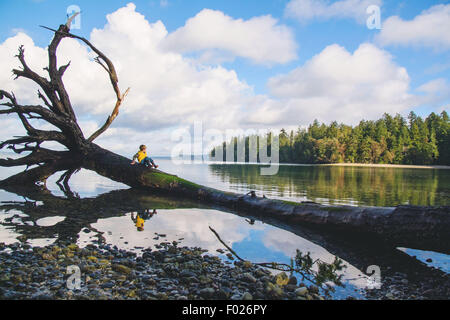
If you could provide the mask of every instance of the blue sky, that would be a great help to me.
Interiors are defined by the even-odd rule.
[[[450,49],[446,38],[440,34],[428,36],[435,42],[429,43],[423,39],[427,34],[403,41],[401,37],[394,34],[395,28],[399,26],[391,17],[396,15],[403,24],[416,18],[426,10],[442,4],[443,9],[450,8],[450,0],[428,1],[412,0],[406,1],[354,0],[362,6],[368,3],[380,4],[382,30],[368,30],[363,17],[356,17],[342,9],[333,9],[332,5],[337,2],[345,3],[351,0],[328,1],[288,0],[259,1],[255,0],[236,1],[192,0],[188,1],[176,0],[134,0],[136,12],[143,15],[150,25],[160,20],[173,39],[170,50],[179,53],[185,59],[197,60],[205,51],[217,50],[212,44],[210,48],[188,48],[173,43],[182,43],[185,36],[202,43],[201,36],[184,27],[188,19],[196,17],[203,9],[211,9],[224,15],[233,21],[249,21],[253,18],[270,15],[283,30],[293,38],[279,45],[295,45],[294,58],[278,59],[279,52],[261,62],[258,57],[247,54],[238,48],[231,54],[232,58],[200,62],[203,67],[220,68],[234,72],[239,82],[249,86],[250,93],[246,92],[243,96],[252,95],[266,107],[258,107],[252,99],[252,107],[246,106],[246,102],[240,102],[240,108],[250,110],[253,114],[261,112],[262,117],[240,122],[243,127],[257,124],[277,127],[284,126],[304,125],[315,117],[313,113],[296,122],[291,121],[294,114],[303,114],[305,107],[296,104],[302,97],[286,91],[286,85],[296,80],[294,70],[299,69],[297,74],[306,74],[304,82],[319,72],[315,68],[305,69],[316,56],[325,55],[327,46],[338,45],[351,55],[363,44],[371,44],[371,53],[391,55],[384,64],[396,69],[391,74],[398,74],[401,68],[405,69],[409,78],[408,89],[402,92],[416,97],[427,96],[424,100],[406,98],[399,107],[386,107],[387,111],[406,113],[411,109],[422,115],[448,108],[450,101]],[[32,38],[36,47],[45,48],[51,38],[51,33],[38,26],[43,25],[54,27],[65,22],[68,5],[78,5],[81,9],[81,29],[72,31],[89,39],[94,28],[103,30],[107,22],[106,16],[127,5],[128,1],[20,0],[10,1],[2,0],[0,4],[0,43],[16,36],[19,31]],[[311,3],[318,6],[312,17],[305,17],[305,12],[288,13],[288,4],[294,2]],[[352,118],[338,117],[338,121],[354,123],[358,117],[375,118],[379,115],[375,112],[362,110]],[[325,115],[337,107],[329,106],[323,112],[318,112],[316,117],[325,122],[333,120]],[[287,106],[284,115],[270,122],[271,115],[281,106]],[[175,127],[175,123],[161,122],[156,126],[161,130]],[[320,111],[323,99],[338,99],[338,96],[322,96],[315,107]],[[85,121],[98,120],[95,115],[84,115]],[[117,123],[126,128],[133,118]],[[219,40],[219,49],[221,54],[230,47],[222,47]],[[418,88],[428,83],[426,87],[431,89],[424,92]],[[274,38],[267,36],[269,50]],[[335,47],[332,52],[339,54],[340,50]],[[362,104],[359,100],[354,103],[355,107]],[[348,113],[350,109],[343,109],[341,113]],[[329,74],[323,82],[328,83]],[[409,110],[404,106],[411,103]],[[383,24],[389,19],[391,24]],[[186,29],[182,34],[179,29]],[[236,114],[243,113],[237,109]],[[393,105],[398,106],[398,100]],[[341,104],[347,100],[343,98]]]
[[[254,85],[258,94],[266,91],[265,85],[268,78],[273,75],[290,69],[304,62],[319,52],[326,46],[332,43],[337,43],[344,46],[349,50],[354,50],[363,42],[372,40],[378,30],[370,30],[364,25],[359,25],[350,19],[334,19],[330,21],[318,21],[305,25],[284,16],[284,9],[289,0],[247,0],[243,1],[193,0],[186,1],[180,0],[168,0],[166,5],[162,2],[155,0],[135,0],[136,8],[151,21],[162,20],[169,32],[183,26],[187,19],[194,16],[204,8],[219,10],[235,18],[249,19],[255,16],[266,15],[271,15],[295,30],[295,36],[299,46],[299,59],[290,63],[280,66],[265,67],[256,65],[242,59],[238,59],[232,63],[226,65],[237,70],[240,76],[250,84]],[[26,31],[38,45],[45,46],[49,41],[51,35],[46,30],[40,29],[39,25],[57,26],[66,19],[66,9],[71,5],[76,4],[82,9],[82,29],[76,33],[87,37],[93,28],[101,28],[106,22],[106,15],[116,10],[131,1],[108,0],[110,1],[20,0],[8,1],[4,0],[0,4],[0,11],[4,13],[0,22],[0,42],[14,34],[16,30],[21,29]],[[407,69],[411,76],[412,87],[416,87],[436,76],[443,76],[449,79],[450,69],[434,72],[429,71],[434,66],[445,63],[450,60],[450,54],[446,52],[437,52],[433,50],[420,48],[389,47],[388,49],[395,57],[396,61]],[[382,7],[382,19],[394,15],[398,15],[406,20],[411,19],[432,5],[450,3],[448,0],[434,1],[411,0],[407,1],[385,1]]]

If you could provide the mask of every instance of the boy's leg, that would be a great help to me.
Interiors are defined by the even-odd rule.
[[[158,165],[156,165],[152,158],[149,158],[149,160],[154,168],[158,168]]]
[[[156,168],[157,166],[154,162],[152,158],[148,157],[147,157],[149,161],[153,166],[154,167]]]
[[[150,162],[148,157],[144,158],[141,162],[144,166],[148,167],[150,166]]]
[[[148,157],[144,158],[141,162],[141,164],[142,164],[148,167],[152,167],[152,166],[156,168],[158,167],[154,162],[152,158]]]

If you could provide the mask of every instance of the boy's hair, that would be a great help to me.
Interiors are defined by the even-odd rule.
[[[142,150],[146,148],[146,146],[144,145],[140,145],[139,149],[142,151]]]

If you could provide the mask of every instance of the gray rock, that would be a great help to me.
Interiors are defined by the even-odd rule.
[[[193,271],[187,270],[183,270],[180,272],[180,276],[183,277],[189,278],[190,277],[196,277],[196,275]]]
[[[245,292],[242,297],[241,299],[244,300],[253,300],[253,296],[248,292]]]
[[[296,285],[297,283],[297,278],[295,276],[291,276],[289,279],[289,280],[288,284],[292,285]]]
[[[319,288],[317,286],[311,285],[309,288],[309,290],[311,293],[318,294],[319,292]]]
[[[241,280],[242,280],[246,282],[253,283],[257,282],[257,280],[252,274],[248,273],[244,273],[243,275],[242,273]]]
[[[308,295],[308,289],[305,287],[301,287],[295,290],[295,294],[298,296],[306,296],[307,293]]]
[[[387,293],[385,297],[390,300],[394,300],[395,299],[395,295],[394,297],[393,293],[389,292],[390,293]]]
[[[204,288],[199,291],[199,295],[204,298],[210,298],[214,295],[215,291],[213,288]]]
[[[103,283],[101,286],[101,288],[105,289],[106,287],[106,289],[111,288],[113,288],[115,284],[114,282],[105,282],[107,283]]]

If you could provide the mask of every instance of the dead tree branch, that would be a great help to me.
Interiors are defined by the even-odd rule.
[[[120,90],[118,84],[118,78],[117,73],[113,64],[110,59],[92,44],[91,42],[84,38],[70,33],[66,26],[62,26],[57,30],[48,27],[42,26],[41,27],[55,32],[55,38],[57,34],[59,39],[60,38],[68,37],[80,40],[90,47],[98,56],[93,60],[96,62],[108,73],[112,86],[116,95],[116,103],[114,108],[111,114],[107,119],[103,126],[93,133],[87,140],[89,142],[93,141],[104,132],[107,130],[119,113],[119,109],[123,101],[129,92],[130,88],[129,88],[122,94]]]
[[[14,94],[0,89],[0,115],[7,115],[16,114],[25,130],[27,135],[7,140],[0,143],[0,149],[7,148],[18,154],[27,153],[24,157],[17,159],[0,159],[0,166],[28,166],[37,165],[41,167],[52,167],[56,161],[66,160],[61,156],[69,157],[66,162],[72,163],[76,160],[79,161],[97,147],[91,142],[106,131],[119,113],[119,108],[130,89],[121,94],[118,84],[118,76],[112,61],[86,39],[70,33],[70,23],[77,14],[69,18],[66,24],[60,25],[57,30],[46,27],[45,28],[52,31],[54,35],[48,47],[48,66],[44,68],[48,74],[48,78],[40,75],[31,69],[25,58],[25,47],[21,45],[16,56],[20,63],[20,67],[12,70],[15,79],[24,78],[31,80],[39,86],[38,98],[42,101],[42,105],[28,105],[20,104]],[[71,65],[70,61],[62,65],[58,65],[57,49],[64,38],[71,38],[80,40],[88,46],[97,56],[94,61],[107,71],[117,100],[112,112],[103,125],[86,140],[79,125],[67,91],[64,85],[63,76]],[[41,144],[48,141],[58,142],[70,152],[59,152],[41,148]],[[41,130],[33,126],[30,119],[38,119],[57,128],[59,130]],[[71,169],[63,176],[62,185],[68,188],[68,181],[73,173]],[[15,181],[24,177],[34,178],[32,172],[40,172],[36,170],[16,177]]]

